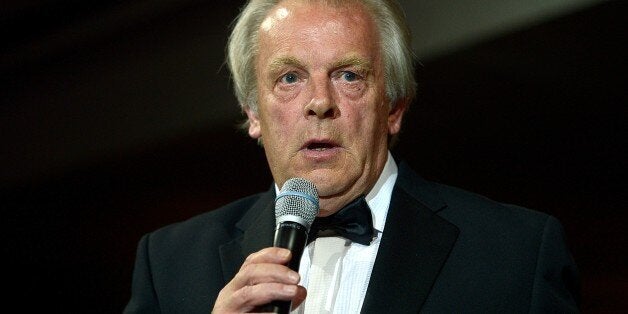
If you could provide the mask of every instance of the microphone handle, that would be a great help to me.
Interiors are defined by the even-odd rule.
[[[298,272],[300,263],[300,260],[307,243],[308,231],[306,227],[296,222],[285,221],[278,224],[276,229],[274,241],[274,246],[289,249],[292,253],[292,259],[288,262],[287,266],[291,269]],[[265,308],[270,312],[275,313],[288,314],[291,310],[291,301],[273,301]]]
[[[291,269],[298,272],[301,258],[307,242],[308,235],[308,231],[306,227],[296,222],[285,221],[278,224],[276,229],[274,242],[274,246],[289,249],[292,253],[292,257],[287,266]]]

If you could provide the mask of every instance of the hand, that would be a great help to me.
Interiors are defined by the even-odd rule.
[[[305,299],[306,292],[304,287],[297,285],[300,279],[298,273],[285,266],[292,256],[289,250],[276,247],[270,247],[263,249],[248,256],[238,272],[230,282],[220,291],[212,312],[213,314],[226,313],[243,313],[255,311],[258,307],[276,300],[291,301],[294,309]]]

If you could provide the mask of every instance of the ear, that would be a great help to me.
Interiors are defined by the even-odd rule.
[[[254,111],[249,108],[251,107],[247,107],[245,110],[246,116],[247,114],[249,124],[248,129],[248,133],[251,138],[255,139],[259,139],[261,136],[261,130],[260,121],[258,115]]]
[[[407,99],[403,99],[398,101],[396,105],[390,110],[388,118],[388,131],[389,135],[393,135],[397,134],[401,130],[402,120],[404,114],[407,108],[407,103],[408,105]]]

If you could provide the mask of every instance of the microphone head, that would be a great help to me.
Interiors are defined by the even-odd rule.
[[[276,224],[287,221],[296,222],[306,227],[308,231],[319,211],[319,199],[316,187],[311,181],[301,178],[291,178],[285,182],[275,200]]]

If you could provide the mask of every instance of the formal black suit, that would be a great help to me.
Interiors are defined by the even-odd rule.
[[[578,287],[576,266],[566,247],[560,223],[554,218],[542,213],[510,205],[501,204],[469,192],[424,180],[401,162],[398,178],[393,191],[387,221],[361,313],[577,313],[576,299]],[[267,192],[248,197],[183,222],[168,226],[144,236],[139,243],[133,279],[132,295],[124,313],[209,313],[220,290],[236,273],[246,257],[251,253],[272,245],[274,234],[274,188]]]

